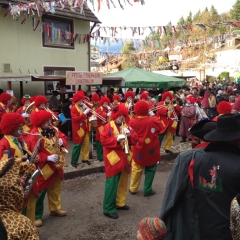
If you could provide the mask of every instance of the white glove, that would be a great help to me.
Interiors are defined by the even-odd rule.
[[[47,157],[47,161],[56,162],[57,162],[58,159],[58,155],[57,154],[53,154]]]
[[[130,131],[126,128],[123,129],[125,133],[129,138],[130,134]]]
[[[121,134],[117,136],[117,141],[119,142],[124,139],[125,139],[125,135],[123,134]]]
[[[149,116],[151,116],[155,115],[153,111],[149,111]]]
[[[86,115],[90,112],[90,109],[88,108],[86,108],[83,113]]]
[[[110,116],[111,116],[111,111],[107,113],[108,118]]]
[[[111,107],[107,105],[106,107],[110,112],[111,108]]]
[[[21,115],[25,118],[29,117],[30,115],[28,113],[24,113]]]
[[[60,137],[59,139],[59,143],[58,141],[60,147],[61,146],[63,145],[63,141]]]
[[[132,105],[133,104],[129,103],[128,108],[129,109],[131,109]]]

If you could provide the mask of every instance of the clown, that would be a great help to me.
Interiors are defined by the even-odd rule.
[[[78,165],[78,162],[80,154],[81,153],[82,162],[87,164],[90,165],[89,158],[89,128],[88,115],[90,111],[90,109],[89,108],[85,108],[83,104],[84,96],[85,95],[81,92],[83,91],[78,91],[75,95],[74,93],[73,100],[74,104],[71,109],[72,125],[72,130],[74,147],[73,147],[71,160],[71,164],[75,169]]]
[[[125,106],[128,110],[129,113],[126,119],[126,121],[128,124],[130,120],[133,116],[134,109],[134,105],[135,93],[131,91],[127,91],[124,96],[125,101],[126,101],[124,105],[125,105]]]
[[[151,116],[155,115],[153,111],[154,106],[152,102],[150,101],[149,100],[149,96],[147,91],[144,91],[144,92],[140,94],[140,100],[145,101],[148,103],[149,107],[149,116]]]
[[[130,170],[130,163],[128,157],[124,153],[123,148],[126,152],[126,145],[122,142],[127,136],[128,143],[128,147],[136,144],[138,140],[136,133],[134,133],[132,129],[129,129],[125,122],[126,117],[128,113],[127,109],[121,104],[116,106],[112,110],[111,121],[105,125],[103,131],[101,132],[100,139],[103,146],[104,158],[105,171],[106,179],[104,199],[103,206],[103,211],[104,215],[110,218],[115,219],[119,218],[116,212],[116,209],[123,210],[129,210],[129,206],[125,205],[128,183],[128,174]]]
[[[1,140],[0,143],[0,159],[4,158],[3,157],[3,153],[6,149],[8,152],[8,156],[9,158],[14,157],[19,158],[25,155],[30,159],[31,157],[31,153],[28,148],[28,147],[21,137],[23,129],[24,119],[19,113],[8,113],[3,116],[3,117],[0,124],[1,129],[4,136]],[[27,207],[24,211],[24,213],[33,223],[35,219],[35,199],[38,195],[38,191],[37,184],[34,184],[34,186],[27,199]],[[39,156],[35,157],[34,162],[38,162],[39,160]],[[35,167],[33,163],[33,172],[35,169]]]
[[[217,105],[217,111],[219,115],[219,116],[214,117],[212,120],[213,121],[217,122],[218,117],[225,114],[231,114],[232,112],[232,107],[230,102],[222,101]]]
[[[157,105],[158,109],[156,115],[160,119],[161,127],[161,132],[159,136],[160,145],[162,145],[162,143],[165,136],[165,143],[163,147],[166,153],[170,153],[170,154],[174,153],[170,150],[174,142],[173,137],[174,134],[176,130],[178,123],[178,121],[177,117],[179,114],[181,110],[180,106],[173,106],[172,103],[173,95],[169,92],[165,92],[162,96],[162,101]]]
[[[100,118],[97,117],[97,121],[96,136],[95,140],[96,140],[97,159],[101,162],[103,161],[103,150],[102,145],[100,141],[100,135],[103,130],[103,129],[106,124],[106,123],[110,121],[111,111],[111,109],[109,105],[110,103],[110,101],[108,97],[102,97],[100,101],[100,106],[101,107],[97,108],[96,113],[102,117]],[[103,120],[104,118],[104,122]]]
[[[147,102],[141,100],[135,104],[135,112],[137,117],[131,119],[129,124],[134,130],[137,134],[139,140],[138,144],[132,147],[133,156],[132,159],[132,169],[130,186],[129,190],[132,195],[137,193],[143,171],[145,169],[144,194],[145,197],[153,195],[156,193],[152,188],[152,184],[155,174],[157,167],[157,162],[160,161],[160,144],[158,138],[158,136],[161,132],[159,119],[155,116],[151,117],[148,116],[149,110],[149,106]]]
[[[121,104],[120,100],[121,102],[121,100],[120,96],[116,94],[114,94],[112,98],[113,102],[112,104],[113,106]]]
[[[43,210],[44,204],[43,204],[45,196],[47,192],[48,198],[48,204],[51,216],[66,216],[66,211],[61,210],[61,205],[60,194],[62,186],[62,181],[64,176],[63,171],[63,166],[59,166],[59,160],[61,152],[65,148],[67,144],[67,140],[66,136],[51,124],[52,114],[44,110],[40,110],[32,113],[30,117],[31,117],[31,121],[34,127],[30,133],[35,135],[28,135],[27,141],[30,149],[32,152],[36,146],[40,136],[36,136],[36,133],[40,134],[41,138],[42,138],[39,146],[38,153],[40,160],[36,163],[36,167],[38,167],[42,170],[43,176],[39,177],[37,181],[39,189],[39,196],[36,202],[36,208],[35,225],[39,227],[42,226],[42,220]]]
[[[12,97],[10,94],[6,93],[2,93],[0,96],[0,122],[4,114],[9,112],[10,111],[9,108],[10,101]]]

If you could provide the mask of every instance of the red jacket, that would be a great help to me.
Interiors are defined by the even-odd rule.
[[[50,187],[56,178],[59,173],[60,176],[62,180],[64,176],[62,168],[57,168],[54,164],[54,162],[48,161],[47,162],[47,157],[53,154],[55,154],[54,150],[52,150],[52,145],[50,146],[51,148],[48,148],[49,142],[50,142],[47,138],[43,137],[41,141],[39,151],[38,149],[38,154],[40,158],[40,160],[36,165],[37,169],[38,167],[43,170],[44,177],[42,176],[38,178],[39,191],[45,190],[49,187]],[[33,152],[34,150],[39,137],[37,136],[28,135],[27,139],[27,143],[29,147],[29,149]],[[59,139],[61,138],[63,141],[63,145],[66,149],[67,143],[67,138],[65,134],[64,134],[60,131],[58,131],[59,135]],[[40,133],[42,129],[38,128],[33,128],[30,133]],[[55,140],[55,137],[52,138]]]
[[[106,120],[105,122],[101,120],[101,119],[97,117],[97,121],[96,136],[95,140],[98,141],[100,141],[100,135],[103,130],[104,127],[108,121],[107,122],[108,118],[107,113],[107,109],[101,106],[96,109],[96,113],[102,117],[102,118]]]
[[[160,161],[160,144],[158,139],[158,135],[159,135],[161,131],[159,119],[155,116],[150,117],[146,116],[142,117],[132,118],[129,124],[134,130],[137,134],[139,141],[136,145],[132,147],[133,156],[133,160],[139,165],[144,166],[151,166]]]
[[[87,117],[77,105],[76,104],[71,108],[72,126],[72,135],[74,144],[78,144],[82,143],[86,134],[89,134],[89,125]]]
[[[101,134],[100,135],[100,139],[103,146],[104,163],[105,167],[105,174],[107,178],[112,177],[116,175],[122,171],[125,167],[129,172],[130,170],[131,155],[127,157],[123,149],[123,145],[117,141],[117,136],[119,135],[120,131],[120,130],[119,126],[115,125],[114,121],[112,120],[104,126],[104,128]],[[136,145],[138,141],[138,138],[135,132],[131,129],[129,129],[131,134],[128,138],[128,142],[129,146]]]

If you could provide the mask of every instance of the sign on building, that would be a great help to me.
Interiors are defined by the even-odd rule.
[[[66,85],[102,85],[102,83],[103,73],[99,72],[89,72],[71,71],[66,71]]]

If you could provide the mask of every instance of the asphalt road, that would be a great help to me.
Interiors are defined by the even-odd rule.
[[[105,179],[104,173],[99,173],[73,179],[64,181],[63,188],[61,196],[62,200],[62,209],[67,211],[67,217],[55,217],[49,216],[49,212],[47,202],[47,196],[45,200],[45,206],[43,220],[43,226],[38,229],[40,233],[40,238],[44,240],[100,240],[104,239],[111,240],[129,240],[136,239],[137,231],[137,225],[140,220],[145,217],[159,217],[160,210],[165,190],[166,183],[172,167],[172,162],[165,161],[158,165],[158,167],[153,184],[153,189],[157,192],[156,195],[149,197],[143,197],[143,184],[144,176],[142,179],[138,194],[134,195],[129,194],[128,192],[126,204],[130,207],[130,211],[118,211],[119,218],[115,220],[104,217],[102,207]]]

